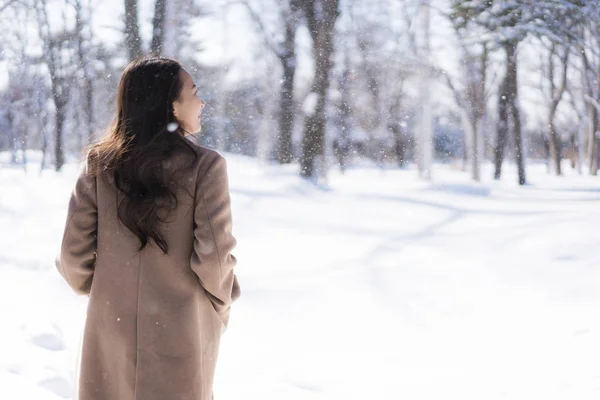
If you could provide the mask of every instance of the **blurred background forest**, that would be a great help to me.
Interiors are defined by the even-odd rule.
[[[10,164],[26,164],[25,148],[43,152],[42,168],[62,169],[63,164],[102,134],[113,116],[116,87],[124,66],[132,59],[151,53],[181,60],[201,87],[201,96],[207,103],[200,139],[209,147],[280,163],[299,163],[299,174],[316,179],[324,177],[331,165],[344,169],[361,162],[384,168],[404,168],[412,162],[426,179],[430,174],[432,162],[449,163],[479,180],[482,161],[494,163],[494,176],[499,179],[504,159],[517,164],[519,184],[525,183],[527,162],[546,162],[549,172],[560,175],[563,168],[574,168],[581,174],[597,174],[599,165],[600,81],[600,10],[595,0],[498,1],[404,0],[122,0],[0,0],[0,151],[10,151]]]

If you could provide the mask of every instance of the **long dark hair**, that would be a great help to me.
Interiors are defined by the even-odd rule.
[[[176,190],[180,173],[189,168],[197,161],[197,153],[187,139],[181,125],[174,116],[173,104],[180,96],[182,89],[180,74],[182,68],[179,63],[170,59],[153,57],[135,60],[127,66],[122,75],[118,88],[116,117],[104,138],[98,143],[89,148],[88,168],[96,174],[106,174],[123,196],[118,196],[118,219],[139,238],[140,244],[138,251],[146,247],[152,239],[164,253],[168,253],[168,246],[159,226],[165,222],[166,214],[177,206]],[[176,152],[185,152],[190,162],[177,169],[168,168],[170,157]]]

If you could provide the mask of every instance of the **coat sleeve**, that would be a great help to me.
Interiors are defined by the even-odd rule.
[[[70,199],[60,252],[55,263],[59,272],[73,290],[79,294],[89,294],[92,282],[96,257],[97,243],[97,212],[96,177],[88,172],[86,168],[79,177],[74,188]]]
[[[231,253],[236,245],[236,240],[232,234],[232,218],[226,162],[222,156],[218,156],[197,184],[194,214],[194,251],[191,258],[191,267],[197,275],[202,286],[225,327],[228,323],[231,304],[240,296],[240,290],[234,268],[237,262],[235,257]]]

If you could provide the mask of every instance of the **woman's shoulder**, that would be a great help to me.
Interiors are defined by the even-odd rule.
[[[214,162],[219,159],[224,157],[218,152],[216,150],[210,149],[200,144],[199,140],[196,136],[190,135],[185,137],[191,146],[194,150],[196,152],[198,164],[202,165],[208,163],[208,166]]]
[[[196,154],[195,173],[198,179],[202,179],[211,168],[213,165],[221,163],[225,161],[224,157],[217,151],[206,147],[199,143],[198,139],[195,137],[186,137],[188,140],[190,145],[193,149]]]

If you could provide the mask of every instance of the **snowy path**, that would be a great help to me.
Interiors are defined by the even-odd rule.
[[[230,327],[223,340],[215,390],[216,399],[451,399],[597,399],[600,395],[600,180],[587,177],[551,178],[538,167],[529,168],[532,185],[521,189],[512,184],[514,173],[508,170],[506,181],[471,184],[464,174],[439,166],[433,185],[417,181],[414,171],[351,170],[345,177],[332,171],[328,191],[311,187],[295,176],[295,168],[263,167],[250,159],[228,156],[233,200],[239,274],[243,295],[232,313]],[[66,205],[77,167],[70,165],[60,177],[48,172],[42,177],[9,169],[0,169],[0,314],[3,320],[0,339],[0,398],[8,400],[69,398],[73,382],[73,370],[86,301],[71,294],[51,264],[59,243]]]

